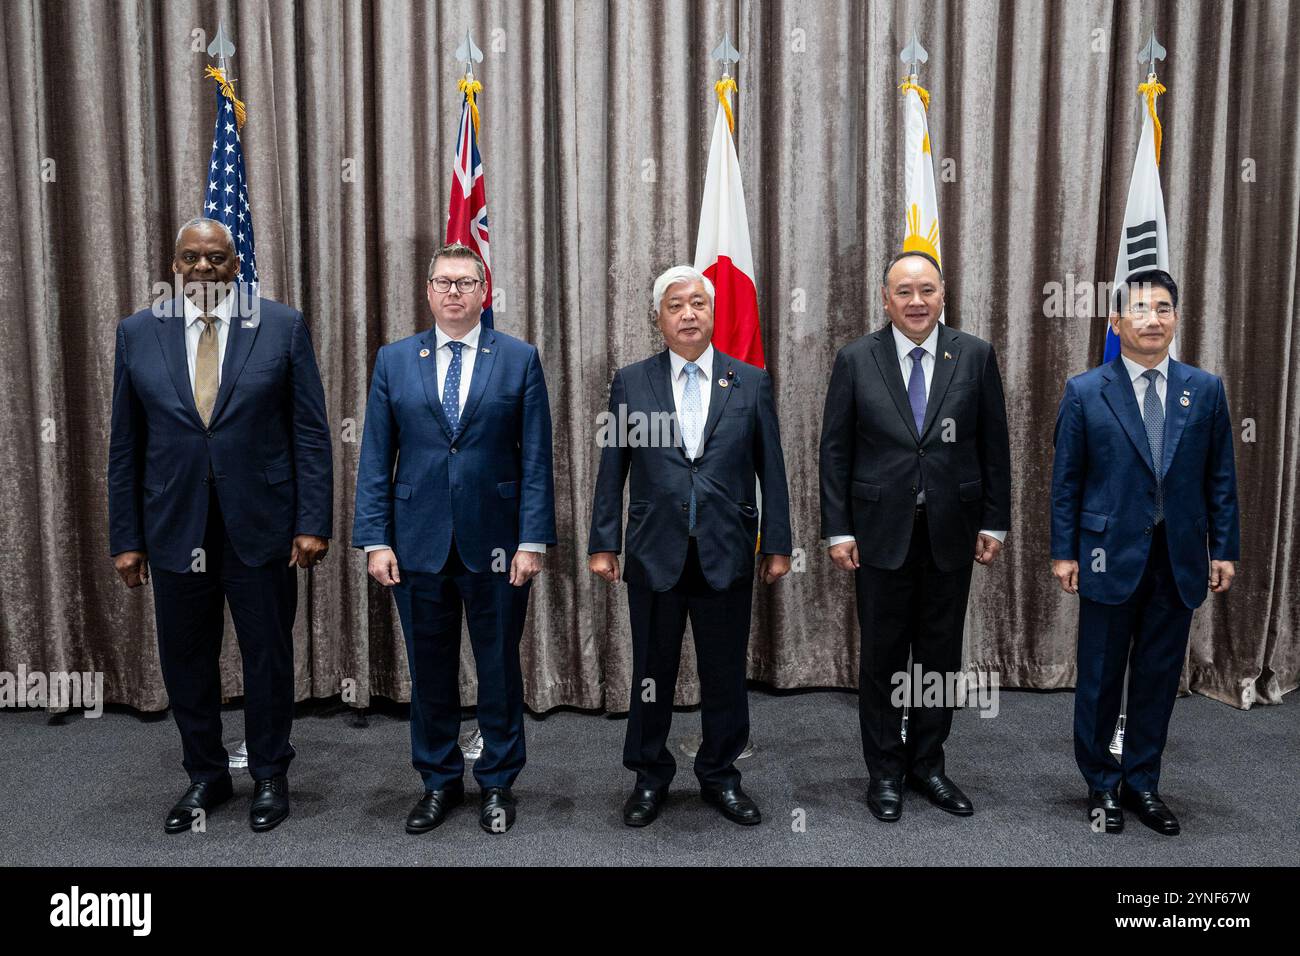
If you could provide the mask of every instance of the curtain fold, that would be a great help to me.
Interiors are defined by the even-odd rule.
[[[627,709],[631,664],[625,588],[608,587],[586,571],[586,539],[596,464],[595,427],[614,370],[663,347],[649,311],[653,276],[692,257],[719,67],[708,55],[726,31],[739,49],[736,125],[756,266],[764,347],[774,379],[790,482],[796,571],[774,588],[757,585],[749,675],[778,688],[857,685],[858,639],[851,579],[829,565],[818,537],[817,451],[825,390],[836,350],[882,324],[878,272],[902,239],[900,52],[915,26],[931,57],[922,67],[938,186],[949,322],[995,344],[1006,388],[1014,473],[1012,527],[1001,560],[975,572],[968,621],[968,663],[1000,674],[1002,687],[1072,687],[1077,606],[1048,574],[1048,502],[1055,412],[1066,378],[1099,361],[1106,322],[1087,307],[1049,315],[1048,292],[1109,281],[1140,122],[1137,55],[1154,27],[1170,55],[1157,68],[1169,92],[1159,100],[1172,270],[1181,287],[1180,358],[1223,376],[1236,425],[1243,559],[1231,594],[1209,598],[1194,620],[1184,685],[1228,704],[1276,703],[1300,682],[1300,478],[1295,450],[1300,433],[1300,273],[1300,21],[1288,2],[877,2],[514,0],[283,0],[11,0],[0,7],[0,193],[12,227],[0,250],[1,367],[7,398],[0,422],[1,670],[103,670],[107,700],[148,711],[165,708],[149,589],[123,589],[107,554],[105,479],[115,323],[150,301],[153,283],[167,280],[177,226],[199,213],[216,99],[205,50],[221,20],[237,46],[233,71],[250,116],[242,132],[264,294],[305,311],[319,358],[334,437],[336,535],[329,560],[301,581],[295,640],[297,697],[410,698],[405,656],[390,597],[366,576],[364,556],[348,547],[364,406],[376,349],[431,324],[422,289],[429,256],[442,239],[460,102],[453,52],[469,27],[485,55],[478,74],[498,328],[539,345],[552,404],[559,543],[533,588],[522,654],[528,706]],[[238,652],[229,627],[222,664],[225,693],[243,692]],[[694,704],[699,694],[689,639],[676,698]],[[463,700],[474,701],[472,656],[462,652]]]

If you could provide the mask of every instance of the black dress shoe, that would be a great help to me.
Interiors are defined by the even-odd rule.
[[[942,774],[936,774],[924,779],[912,774],[907,774],[906,782],[911,788],[926,795],[931,803],[945,811],[958,816],[968,816],[974,813],[973,805],[963,792],[948,778]]]
[[[1117,793],[1113,790],[1090,791],[1088,802],[1088,821],[1095,828],[1099,818],[1104,820],[1104,832],[1111,833],[1118,833],[1123,830],[1124,822],[1123,814]]]
[[[255,788],[249,816],[251,828],[256,832],[264,832],[273,829],[286,819],[290,812],[287,776],[280,774],[267,779],[255,781]]]
[[[194,782],[170,811],[165,821],[164,828],[166,833],[175,834],[191,830],[201,810],[205,815],[214,808],[230,799],[233,794],[232,779],[228,776],[213,782]]]
[[[496,787],[483,790],[481,798],[480,825],[487,832],[496,834],[505,832],[513,825],[516,815],[516,801],[510,789]]]
[[[701,789],[701,795],[705,802],[716,806],[722,814],[730,820],[740,825],[751,826],[761,823],[761,815],[759,809],[753,800],[746,795],[740,787],[736,787],[722,790]]]
[[[1120,796],[1122,806],[1137,813],[1141,822],[1151,829],[1163,835],[1173,836],[1179,834],[1180,826],[1176,817],[1163,802],[1156,791],[1136,791],[1124,786],[1121,790]]]
[[[438,790],[425,790],[423,796],[412,808],[407,817],[405,827],[407,833],[418,834],[428,832],[442,823],[451,809],[461,805],[464,801],[465,793],[463,783],[457,782]]]
[[[870,811],[877,819],[886,822],[895,822],[901,817],[902,805],[902,790],[901,781],[897,778],[882,778],[870,779],[867,795],[867,804]]]
[[[633,827],[643,827],[652,822],[657,816],[661,807],[666,799],[666,792],[660,790],[635,788],[625,802],[623,808],[623,818],[626,825]]]

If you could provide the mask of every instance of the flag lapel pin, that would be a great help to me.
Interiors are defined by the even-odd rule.
[[[426,357],[430,354],[430,350],[428,348],[424,348],[419,352],[419,356],[422,358]]]

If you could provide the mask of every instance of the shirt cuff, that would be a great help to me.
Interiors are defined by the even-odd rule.
[[[383,544],[373,544],[364,546],[364,550],[367,554],[374,551],[381,550],[391,550],[390,546]]]
[[[978,533],[993,538],[1001,543],[1004,543],[1008,532],[1005,530],[1000,531],[986,530],[982,530]]]
[[[835,535],[827,538],[825,542],[826,547],[829,548],[842,543],[855,541],[855,536],[851,535]]]
[[[545,554],[547,550],[547,545],[543,543],[525,542],[518,545],[518,551],[535,552]]]

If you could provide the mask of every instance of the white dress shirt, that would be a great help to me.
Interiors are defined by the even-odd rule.
[[[1121,356],[1124,365],[1131,379],[1139,411],[1145,422],[1145,399],[1149,381],[1143,374],[1149,370],[1126,357]],[[1167,412],[1167,403],[1166,396],[1169,358],[1167,354],[1160,363],[1153,367],[1159,373],[1156,377],[1156,384],[1157,394],[1163,409]]]
[[[910,353],[918,346],[904,335],[896,326],[890,324],[904,386],[909,382],[915,360]],[[919,347],[925,350],[921,360],[925,393],[928,401],[936,360],[938,333],[939,326],[937,322],[931,332]],[[853,535],[836,535],[826,539],[827,547],[856,540]],[[1007,530],[982,530],[978,532],[1004,543],[1007,534]],[[918,490],[917,505],[925,504],[925,493],[923,488]]]
[[[461,350],[462,364],[459,389],[459,407],[463,416],[468,397],[481,329],[481,322],[477,324],[458,340],[465,345]],[[443,395],[446,377],[451,363],[453,350],[449,344],[454,339],[435,324],[436,352],[436,374],[439,401]]]
[[[703,448],[703,425],[707,422],[712,388],[711,386],[714,351],[711,343],[695,362],[699,369],[696,377],[700,392],[700,417],[701,435],[699,443],[692,454],[688,449],[687,456],[693,460],[699,456]],[[687,377],[684,366],[690,361],[670,349],[669,355],[674,403],[679,423],[682,419],[683,407],[683,395]]]
[[[441,399],[454,350],[447,344],[452,341],[459,341],[465,344],[461,351],[462,365],[459,388],[459,406],[462,416],[466,407],[481,330],[481,322],[477,324],[459,339],[455,340],[435,324],[434,328],[436,344],[436,375],[439,399]],[[523,542],[518,545],[518,551],[545,553],[548,549],[544,543]],[[365,546],[365,553],[387,549],[387,545],[374,544]]]
[[[197,351],[204,324],[200,319],[206,314],[187,297],[182,297],[186,324],[185,329],[185,342],[188,371],[192,392],[195,386]],[[218,388],[220,384],[234,301],[233,294],[227,294],[212,312],[217,318],[215,325],[218,344]]]

